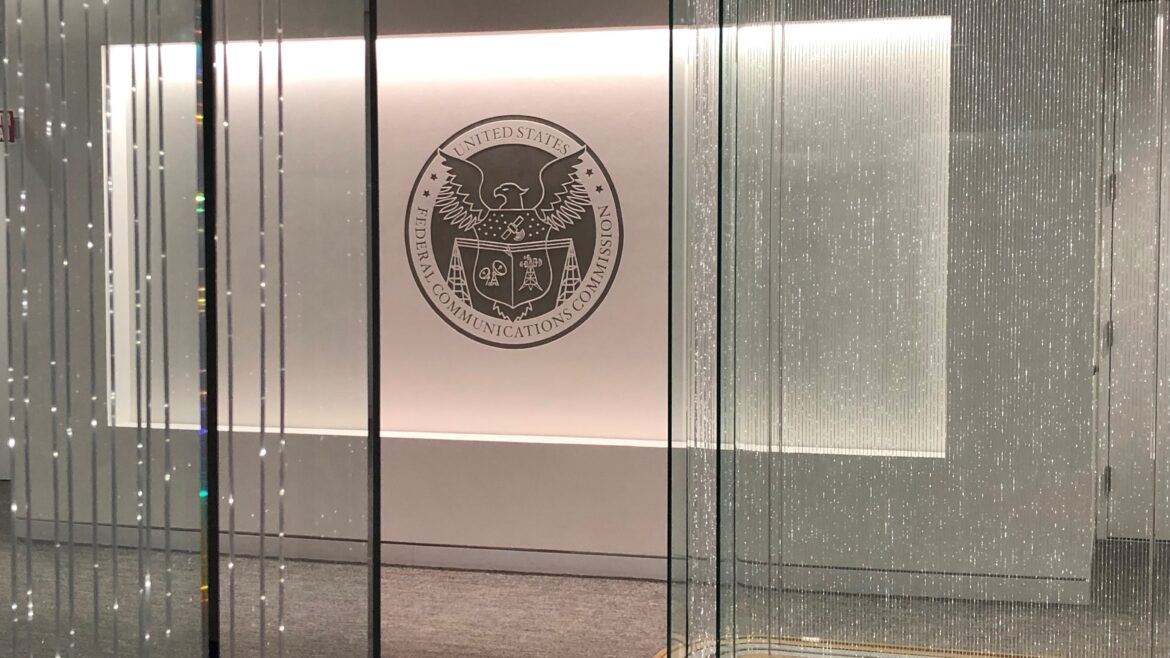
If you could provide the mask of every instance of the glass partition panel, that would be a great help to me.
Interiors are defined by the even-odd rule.
[[[722,10],[718,2],[674,2],[672,7],[671,166],[671,391],[669,601],[669,646],[680,649],[710,645],[717,638],[716,544],[718,495],[716,473],[718,431],[718,327],[720,171],[721,122],[720,55]]]
[[[785,0],[781,2],[675,2],[673,21],[673,243],[670,642],[674,655],[837,655],[1154,656],[1166,652],[1165,474],[1163,377],[1165,52],[1165,2],[1026,2]]]
[[[3,633],[4,655],[199,655],[201,643],[200,450],[198,407],[199,346],[194,324],[198,281],[195,18],[198,2],[115,0],[107,3],[5,2],[3,20],[3,177],[7,393],[5,464],[0,490],[7,513],[0,531],[9,614]]]
[[[368,646],[367,507],[369,493],[366,454],[366,253],[364,85],[361,2],[304,3],[281,0],[219,3],[216,8],[219,113],[218,158],[220,506],[221,655],[363,655]]]

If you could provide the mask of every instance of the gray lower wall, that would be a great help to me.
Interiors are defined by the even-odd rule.
[[[553,445],[384,438],[382,495],[385,562],[394,564],[648,578],[665,578],[665,452],[660,448]],[[365,560],[367,494],[364,439],[292,435],[287,439],[286,506],[289,557],[349,561]],[[102,433],[95,470],[87,441],[76,444],[73,485],[78,541],[88,541],[94,470],[97,474],[98,521],[103,527],[112,523],[110,438]],[[178,431],[172,437],[174,463],[181,465],[172,479],[172,526],[181,545],[197,551],[198,499],[196,432]],[[258,435],[235,434],[236,546],[241,553],[254,552],[259,510]],[[135,526],[135,430],[120,430],[116,436],[117,522],[122,529]],[[31,481],[35,537],[52,538],[54,486],[51,476]],[[151,443],[155,456],[151,472],[154,527],[163,528],[164,486],[161,456],[165,439],[157,430]],[[274,461],[269,462],[266,488],[269,531],[274,533],[279,485]],[[221,528],[228,529],[228,438],[224,437],[221,467]],[[33,473],[52,474],[51,457],[45,444],[33,449]],[[58,519],[68,520],[68,486],[64,477],[59,485]],[[24,478],[15,483],[17,499],[23,501]],[[119,541],[134,541],[134,533],[127,530]],[[108,528],[99,532],[99,539],[108,540]],[[220,548],[227,551],[226,534]]]

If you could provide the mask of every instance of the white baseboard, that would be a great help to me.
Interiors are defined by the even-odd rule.
[[[848,568],[825,566],[785,564],[781,569],[759,562],[740,561],[736,570],[737,586],[764,590],[778,584],[783,590],[882,596],[1052,604],[1089,604],[1091,597],[1091,582],[1086,579],[986,574],[924,572]],[[674,560],[676,573],[685,573],[685,562],[677,556]],[[713,578],[714,571],[709,564],[699,570]]]
[[[509,572],[572,576],[666,580],[666,562],[665,557],[593,553],[521,548],[484,547],[395,542],[383,542],[383,565],[392,566]],[[355,539],[286,536],[284,540],[285,558],[334,562],[359,563],[366,561],[366,541]],[[189,528],[173,528],[170,532],[172,550],[197,553],[200,545],[200,531]],[[235,538],[236,553],[242,556],[254,556],[259,554],[259,537],[255,534],[238,533]],[[30,536],[37,541],[54,542],[54,525],[51,520],[33,519]],[[73,525],[73,540],[78,544],[91,544],[95,526],[85,523]],[[133,547],[137,545],[137,527],[119,525],[117,539],[120,546]],[[109,524],[97,524],[96,529],[98,544],[112,544],[113,530]],[[151,534],[151,545],[158,550],[164,545],[164,531],[156,527]],[[277,542],[276,536],[269,536],[264,550],[271,557],[276,556]],[[19,519],[14,530],[18,538],[26,537],[26,523]],[[59,540],[65,542],[67,525],[60,523]],[[221,554],[227,547],[227,533],[221,533]]]
[[[781,578],[784,589],[799,591],[1055,604],[1084,604],[1090,601],[1091,583],[1086,579],[854,569],[803,565],[784,565]],[[667,559],[655,556],[621,555],[535,549],[383,542],[383,565],[392,566],[526,573],[551,575],[666,580]],[[365,560],[366,544],[363,540],[293,536],[283,540],[286,558],[337,562],[360,563]],[[740,586],[768,588],[770,570],[758,563],[742,563],[736,571]],[[199,530],[185,528],[171,529],[171,546],[176,551],[198,552],[200,540]],[[258,535],[237,533],[235,541],[237,555],[254,556],[260,551]],[[53,521],[36,519],[32,523],[32,538],[39,541],[53,541]],[[118,528],[118,544],[129,547],[137,545],[137,530],[133,525]],[[94,528],[89,524],[74,525],[74,541],[79,544],[90,544]],[[113,534],[109,524],[97,525],[98,543],[109,546]],[[150,539],[155,548],[163,547],[163,530],[155,528]],[[276,555],[277,539],[269,536],[265,549],[270,557]],[[25,537],[26,523],[18,521],[14,530],[17,537]],[[221,534],[221,551],[227,548],[227,533]],[[61,524],[60,540],[65,541],[65,524]]]

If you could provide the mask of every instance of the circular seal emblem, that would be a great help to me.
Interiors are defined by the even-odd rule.
[[[585,321],[603,301],[618,268],[622,246],[622,221],[618,198],[610,177],[594,151],[574,134],[551,122],[528,116],[503,116],[482,121],[457,132],[435,150],[420,172],[411,193],[406,217],[405,242],[413,276],[425,300],[449,325],[474,340],[497,347],[524,348],[543,344],[564,336]]]

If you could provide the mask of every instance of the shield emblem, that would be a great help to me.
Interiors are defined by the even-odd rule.
[[[526,315],[532,303],[548,295],[556,283],[549,243],[544,239],[510,243],[478,239],[473,240],[461,239],[458,246],[463,262],[474,264],[468,273],[478,294],[492,303],[498,313],[513,320]]]

